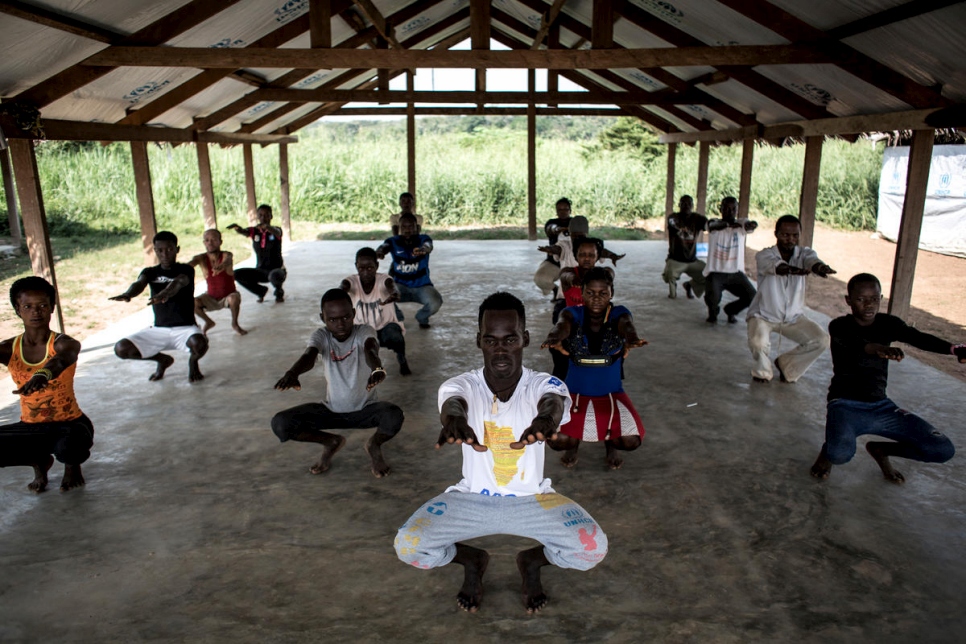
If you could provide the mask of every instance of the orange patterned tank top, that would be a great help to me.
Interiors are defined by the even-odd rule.
[[[82,415],[74,394],[73,381],[76,368],[75,362],[49,383],[43,390],[21,397],[21,421],[28,423],[37,423],[72,420]],[[12,355],[8,367],[11,376],[18,389],[28,382],[35,372],[41,368],[55,353],[54,344],[58,334],[51,332],[44,358],[35,365],[24,360],[22,349],[22,334],[14,339]]]

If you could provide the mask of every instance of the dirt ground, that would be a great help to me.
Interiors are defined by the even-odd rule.
[[[817,224],[813,246],[823,260],[837,270],[838,274],[826,280],[810,279],[807,301],[809,307],[833,317],[845,314],[848,310],[843,298],[847,279],[858,272],[871,272],[880,278],[884,291],[888,294],[896,245],[869,232],[846,232]],[[919,251],[912,302],[912,311],[907,321],[922,330],[952,341],[966,342],[966,300],[961,295],[966,292],[966,259]],[[135,269],[97,276],[83,275],[76,278],[84,281],[86,297],[76,297],[66,303],[68,332],[82,340],[133,312],[134,305],[107,301],[107,297],[122,291],[129,283]],[[758,231],[748,237],[747,273],[755,278],[754,252],[774,244],[773,222],[761,220]],[[947,357],[923,352],[910,348],[909,353],[918,359],[966,382],[966,370]],[[2,315],[0,319],[0,337],[5,338],[19,333],[21,328],[15,315]],[[662,220],[655,219],[641,222],[653,238],[663,238]],[[247,256],[240,247],[235,254],[239,261]],[[883,301],[883,311],[887,310],[888,300]],[[454,231],[448,231],[440,236],[449,236]]]

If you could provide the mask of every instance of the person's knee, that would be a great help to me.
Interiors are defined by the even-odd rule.
[[[933,431],[933,438],[938,439],[924,451],[924,462],[937,463],[943,463],[952,459],[955,454],[955,448],[950,439],[937,430]]]
[[[822,331],[821,335],[815,339],[815,341],[819,347],[823,350],[830,348],[830,336],[827,332]]]
[[[281,442],[285,442],[291,439],[290,430],[290,425],[288,417],[284,412],[279,412],[272,417],[271,424],[271,428],[273,432],[280,441]]]
[[[856,452],[856,445],[854,441],[849,443],[827,443],[826,448],[826,454],[830,462],[834,465],[841,465],[847,463],[852,460]]]
[[[607,536],[597,523],[593,522],[589,524],[581,524],[576,528],[578,541],[574,550],[564,555],[564,560],[557,565],[582,571],[590,570],[606,557],[609,545]]]
[[[433,287],[430,287],[429,294],[429,302],[431,306],[434,311],[438,310],[441,306],[444,300],[438,290]]]
[[[396,405],[392,404],[387,404],[380,414],[377,432],[391,437],[396,435],[400,430],[404,421],[404,413],[402,409]]]
[[[189,337],[186,343],[187,346],[192,355],[200,358],[205,355],[209,347],[207,337],[202,334],[196,333]]]
[[[194,308],[196,315],[204,311],[203,300],[199,297],[194,297]]]
[[[241,299],[240,293],[236,291],[227,296],[227,302],[230,307],[235,307],[240,305]]]
[[[642,441],[640,436],[632,435],[634,436],[622,436],[616,441],[620,449],[627,451],[633,451],[640,447]]]
[[[125,359],[141,359],[142,357],[138,349],[130,340],[122,339],[115,344],[114,349],[115,354],[118,358]]]
[[[556,451],[561,451],[574,448],[579,445],[580,441],[562,433],[558,433],[553,439],[546,441],[546,444],[552,449]]]

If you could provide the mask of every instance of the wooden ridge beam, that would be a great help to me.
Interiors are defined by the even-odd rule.
[[[536,115],[585,116],[626,116],[625,111],[615,108],[570,108],[536,107]],[[367,107],[359,108],[343,107],[331,113],[331,115],[346,116],[375,116],[379,115],[394,116],[405,116],[407,112],[407,107],[393,107]],[[450,107],[429,106],[415,108],[415,115],[472,115],[480,113],[477,107]],[[483,108],[483,115],[527,115],[527,107],[491,107],[487,106]]]
[[[697,104],[696,97],[679,95],[675,93],[645,92],[613,92],[609,91],[595,92],[536,92],[532,94],[521,91],[482,92],[466,91],[415,91],[395,90],[391,91],[314,89],[307,90],[287,89],[264,89],[254,92],[261,101],[284,102],[315,102],[450,103],[539,103],[623,105],[672,105],[676,103]]]
[[[93,55],[80,64],[85,67],[158,67],[253,68],[292,68],[310,66],[325,69],[363,67],[378,69],[402,69],[423,67],[480,69],[485,68],[568,69],[632,68],[646,66],[738,66],[818,64],[842,60],[807,45],[766,45],[713,47],[705,46],[635,49],[581,50],[517,50],[503,51],[459,50],[451,51],[421,50],[345,50],[339,49],[317,50],[308,49],[149,47],[113,47]]]
[[[203,22],[240,1],[241,0],[222,0],[216,3],[209,0],[193,0],[144,28],[126,37],[116,44],[124,46],[150,47],[162,44]],[[112,71],[113,66],[91,66],[82,61],[21,92],[13,98],[19,102],[42,108],[65,96],[71,92],[100,78]],[[100,54],[113,48],[109,47]]]
[[[0,5],[0,12],[9,15],[78,36],[107,44],[111,44],[124,38],[123,34],[87,22],[64,14],[16,0],[4,0]]]

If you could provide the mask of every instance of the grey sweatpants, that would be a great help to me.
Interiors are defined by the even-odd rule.
[[[608,544],[607,538],[594,519],[580,506],[569,498],[556,494],[513,497],[496,497],[472,493],[450,492],[435,497],[418,509],[398,531],[394,545],[400,560],[416,567],[427,569],[445,565],[451,562],[456,553],[455,543],[478,537],[499,534],[508,534],[534,539],[544,544],[544,554],[549,562],[557,567],[584,570],[592,568],[606,556]]]

